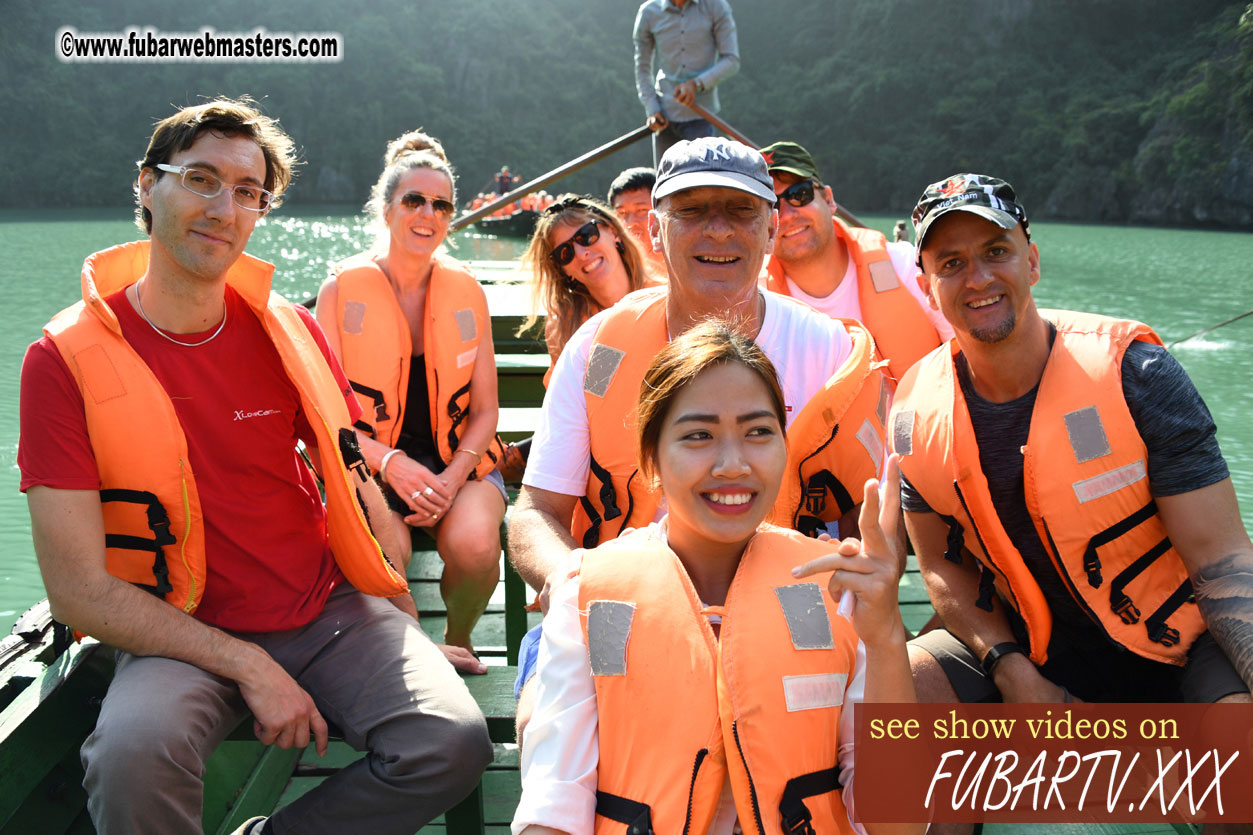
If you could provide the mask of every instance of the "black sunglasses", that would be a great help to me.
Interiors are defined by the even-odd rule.
[[[811,180],[803,180],[792,185],[778,195],[781,200],[785,200],[793,207],[800,208],[807,205],[815,199],[815,183]]]
[[[406,211],[416,211],[421,209],[429,200],[435,213],[449,218],[456,208],[451,201],[441,198],[431,198],[417,192],[407,192],[400,199],[400,204]]]
[[[559,268],[570,264],[575,254],[574,243],[586,247],[592,245],[599,239],[598,220],[593,219],[578,228],[570,238],[553,249],[549,257]]]

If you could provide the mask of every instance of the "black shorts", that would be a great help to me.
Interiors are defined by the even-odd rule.
[[[1249,692],[1247,687],[1211,634],[1205,631],[1189,650],[1188,663],[1183,667],[1144,660],[1145,675],[1118,690],[1090,678],[1080,679],[1074,669],[1048,662],[1040,669],[1043,675],[1086,701],[1117,702],[1153,701],[1210,703],[1230,694]],[[913,639],[909,644],[925,650],[936,659],[963,703],[1001,702],[1001,694],[983,670],[979,660],[966,645],[946,630],[939,628]]]

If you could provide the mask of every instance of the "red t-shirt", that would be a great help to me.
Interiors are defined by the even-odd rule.
[[[227,321],[220,334],[200,347],[176,347],[153,330],[134,310],[122,292],[106,299],[117,315],[125,338],[150,368],[170,397],[184,432],[204,517],[207,574],[203,598],[194,616],[212,625],[238,632],[270,632],[300,627],[317,616],[334,586],[344,580],[327,545],[325,512],[314,478],[296,452],[297,439],[316,447],[316,439],[301,410],[298,393],[283,369],[278,353],[245,300],[227,287]],[[21,473],[21,491],[37,484],[59,489],[98,490],[101,485],[87,429],[82,394],[55,345],[45,336],[28,348],[21,377],[21,430],[17,460]],[[353,422],[360,416],[360,407],[318,324],[306,310],[296,307],[345,394]],[[181,342],[196,342],[213,334],[212,328],[204,333],[176,335]],[[143,455],[143,438],[136,438],[136,455]]]

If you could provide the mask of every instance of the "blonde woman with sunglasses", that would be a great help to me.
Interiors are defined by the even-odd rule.
[[[389,144],[384,169],[365,208],[381,233],[376,247],[337,264],[318,294],[317,315],[363,407],[355,435],[368,464],[384,488],[393,523],[404,543],[410,543],[411,526],[429,530],[445,563],[440,589],[448,609],[444,654],[461,670],[481,673],[487,670],[474,656],[470,635],[499,579],[500,529],[506,505],[505,487],[496,466],[504,455],[496,434],[498,406],[494,353],[485,295],[468,268],[441,251],[456,204],[455,176],[438,141],[416,130]],[[412,600],[404,597],[396,603],[416,616]]]
[[[595,313],[611,306],[628,293],[651,284],[638,246],[622,222],[606,204],[586,196],[565,195],[541,214],[522,264],[531,276],[533,308],[546,311],[545,338],[550,355],[555,362],[566,342],[578,327]],[[532,315],[518,332],[529,330],[537,317]]]

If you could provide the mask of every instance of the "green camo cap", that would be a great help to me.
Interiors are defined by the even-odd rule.
[[[770,173],[781,172],[787,172],[803,178],[821,181],[820,175],[812,157],[804,147],[797,143],[789,141],[780,141],[761,149],[761,154],[765,159]]]

